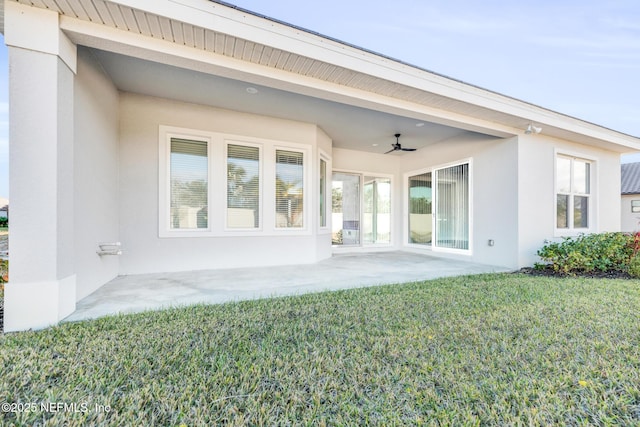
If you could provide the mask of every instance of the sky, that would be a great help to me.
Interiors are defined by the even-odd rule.
[[[636,0],[458,0],[321,0],[225,0],[231,4],[326,35],[434,72],[634,136],[640,136],[640,3]],[[8,197],[8,128],[7,63],[6,48],[0,48],[0,197]],[[623,162],[640,161],[640,154],[623,157]]]

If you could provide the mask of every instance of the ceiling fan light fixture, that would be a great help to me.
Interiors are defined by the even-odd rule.
[[[396,133],[394,136],[396,137],[396,143],[391,144],[393,148],[390,150],[384,153],[384,154],[388,154],[395,151],[416,151],[416,149],[414,148],[403,148],[399,142],[399,138],[401,135],[400,133]]]

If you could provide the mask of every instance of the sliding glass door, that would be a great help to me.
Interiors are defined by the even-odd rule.
[[[442,248],[469,250],[469,240],[469,170],[468,163],[436,170],[436,197],[435,246]]]
[[[332,242],[333,246],[386,245],[391,244],[391,179],[385,177],[365,176],[361,174],[334,172],[332,182]]]
[[[430,172],[409,177],[409,216],[408,220],[409,228],[409,243],[430,246],[432,241],[432,176]]]
[[[389,178],[368,177],[364,176],[364,190],[363,221],[362,228],[364,245],[385,244],[390,244],[391,226],[391,182]]]
[[[360,174],[336,173],[333,174],[332,187],[332,244],[341,246],[356,245],[360,245]]]
[[[432,246],[438,248],[458,250],[470,250],[470,201],[469,178],[469,162],[458,165],[436,169],[431,172],[425,172],[408,177],[408,243],[412,245]]]

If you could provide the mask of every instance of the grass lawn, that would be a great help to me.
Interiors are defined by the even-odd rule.
[[[555,425],[640,425],[640,281],[547,278],[505,274],[453,278],[424,282],[210,306],[199,306],[67,324],[44,331],[0,335],[0,402],[37,404],[30,412],[0,413],[0,424],[31,425],[41,423],[76,425],[323,425]],[[54,404],[55,412],[41,405]]]

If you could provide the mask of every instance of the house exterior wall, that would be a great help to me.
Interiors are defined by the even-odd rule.
[[[118,92],[108,76],[104,74],[100,65],[88,50],[79,48],[74,93],[74,136],[75,206],[75,243],[76,299],[80,300],[119,274],[119,260],[117,256],[100,256],[96,253],[99,242],[115,242],[119,241],[118,220],[118,106]]]
[[[130,274],[154,272],[312,263],[331,255],[317,240],[317,193],[319,188],[315,178],[306,184],[305,191],[312,192],[304,209],[311,213],[304,231],[288,230],[245,236],[237,233],[227,236],[159,238],[159,126],[168,126],[266,139],[308,146],[312,155],[309,164],[317,178],[318,144],[325,150],[329,145],[328,136],[319,134],[315,125],[248,114],[127,93],[120,94],[120,144],[119,151],[120,173],[119,179],[120,195],[120,236],[123,253],[120,260],[120,274]],[[263,212],[274,208],[274,201],[263,192]],[[323,235],[319,238],[329,243],[330,236]]]
[[[453,256],[465,258],[470,261],[508,267],[517,267],[516,251],[518,246],[517,233],[517,188],[518,174],[516,161],[517,145],[514,139],[502,139],[478,135],[451,139],[404,156],[402,168],[403,174],[414,171],[444,165],[469,159],[472,166],[470,183],[472,199],[471,229],[472,247],[469,255],[454,255],[434,249],[433,254],[443,256]],[[494,243],[493,247],[488,244],[490,238]],[[403,220],[403,227],[407,227],[406,220]]]
[[[640,201],[640,194],[623,194],[621,197],[621,231],[628,232],[635,232],[640,230],[640,213],[633,213],[631,210],[631,202],[635,200],[636,201]]]
[[[453,139],[410,153],[385,155],[340,149],[334,149],[334,170],[359,172],[373,174],[389,174],[393,175],[392,212],[392,249],[427,251],[437,256],[462,258],[471,261],[515,268],[517,264],[517,144],[515,139],[501,139],[477,135]],[[472,162],[472,231],[473,245],[468,255],[452,254],[428,247],[419,248],[415,245],[407,246],[405,230],[408,226],[406,215],[406,207],[407,199],[405,178],[407,173],[435,167],[468,159]],[[495,242],[494,246],[487,245],[490,238]]]
[[[519,247],[519,266],[529,266],[539,260],[535,252],[544,245],[545,240],[560,240],[563,236],[574,235],[579,233],[555,230],[555,205],[556,201],[555,184],[555,159],[558,154],[565,154],[587,159],[593,162],[591,185],[592,200],[590,210],[590,225],[588,232],[620,231],[620,163],[619,153],[557,139],[545,137],[541,135],[523,135],[518,137],[519,215],[518,223]]]

